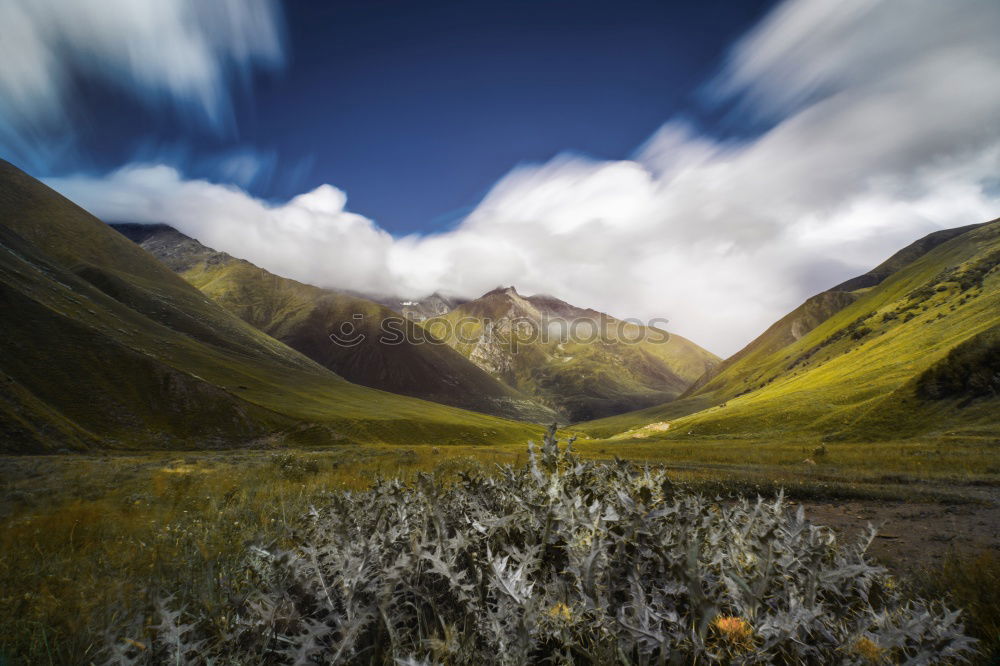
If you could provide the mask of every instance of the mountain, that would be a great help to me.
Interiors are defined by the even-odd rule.
[[[99,447],[132,448],[201,448],[266,443],[321,444],[352,441],[432,443],[519,441],[538,432],[534,427],[355,385],[234,316],[133,243],[79,207],[7,162],[0,161],[0,303],[3,313],[4,340],[0,350],[0,451],[31,452]]]
[[[981,223],[933,232],[914,242],[897,252],[869,272],[846,281],[832,288],[831,291],[848,292],[878,285],[891,275],[921,257],[941,244],[966,233],[987,223]]]
[[[684,338],[660,330],[621,321],[594,310],[579,308],[547,295],[522,297],[513,286],[494,290],[475,300],[464,303],[428,323],[428,330],[496,378],[558,410],[572,422],[619,413],[673,399],[718,362],[718,358]]]
[[[801,305],[774,324],[744,348],[696,381],[681,397],[685,398],[696,393],[712,379],[738,363],[744,368],[752,367],[769,354],[793,343],[857,299],[866,289],[877,286],[894,273],[943,243],[983,225],[974,224],[958,228],[941,230],[930,234],[910,244],[867,273],[848,280],[808,299]],[[733,375],[740,374],[740,370],[733,370]]]
[[[719,359],[685,340],[619,321],[592,310],[584,310],[545,295],[523,299],[514,289],[494,291],[471,303],[437,294],[414,300],[383,298],[381,303],[354,295],[320,288],[276,276],[252,264],[207,247],[165,225],[112,225],[231,313],[355,383],[487,413],[537,422],[555,419],[557,410],[565,420],[578,420],[626,411],[674,398]],[[469,345],[438,330],[471,316],[479,322],[503,322],[527,317],[536,323],[555,318],[580,321],[610,328],[626,327],[625,335],[666,340],[662,345],[647,340],[633,345],[615,339],[607,342],[534,344],[511,355],[489,334]],[[364,338],[349,348],[331,343],[330,335],[346,323]],[[380,322],[391,321],[405,334],[399,344],[384,345]],[[418,321],[430,326],[430,337]]]
[[[621,434],[658,424],[663,437],[774,438],[785,436],[817,436],[827,439],[866,440],[949,433],[991,437],[1000,432],[1000,341],[1000,220],[937,232],[909,245],[872,271],[811,298],[698,382],[676,402],[583,425],[583,429],[594,436]]]
[[[136,243],[232,314],[352,382],[374,388],[495,415],[537,422],[550,422],[556,414],[501,383],[446,345],[436,344],[419,325],[384,306],[365,299],[283,278],[242,260],[208,247],[170,227],[165,225],[115,224],[110,226]],[[336,344],[330,335],[341,335],[345,344]]]
[[[716,377],[739,363],[744,367],[753,367],[756,361],[797,341],[835,314],[852,303],[859,294],[835,290],[830,290],[816,295],[808,299],[801,305],[771,326],[762,334],[748,345],[707,372],[689,387],[680,397],[685,398],[698,393],[702,388]],[[739,374],[740,370],[736,369],[731,374]]]
[[[369,298],[404,316],[417,322],[422,322],[429,319],[445,315],[452,310],[468,301],[464,299],[446,296],[436,292],[431,295],[415,299],[404,299],[396,297],[373,297]]]

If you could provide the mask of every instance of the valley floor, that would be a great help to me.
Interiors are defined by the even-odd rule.
[[[412,478],[421,471],[456,480],[461,472],[494,468],[495,464],[524,464],[526,447],[502,446],[344,446],[319,450],[253,450],[91,455],[9,456],[0,458],[0,619],[0,663],[75,663],[101,640],[101,629],[112,615],[146,607],[158,588],[175,590],[226,617],[224,608],[247,586],[242,558],[249,544],[278,544],[295,530],[296,520],[327,492],[365,487],[378,477]],[[701,441],[621,442],[581,440],[574,446],[582,456],[610,461],[616,456],[665,466],[674,480],[706,494],[773,496],[782,488],[793,501],[803,503],[810,521],[830,526],[852,541],[869,522],[881,528],[869,552],[909,584],[926,587],[951,569],[950,581],[969,576],[967,595],[1000,593],[1000,445],[995,440],[827,444],[822,454],[809,442],[762,443]],[[997,622],[996,609],[987,604],[985,627]]]
[[[984,491],[981,487],[954,489],[959,491],[968,490],[973,501],[960,503],[946,502],[931,503],[872,500],[857,500],[842,502],[803,502],[806,514],[813,522],[829,526],[849,541],[857,539],[871,523],[880,530],[868,552],[896,575],[905,577],[915,570],[938,570],[952,557],[959,555],[974,558],[983,554],[1000,552],[1000,489],[994,487]]]

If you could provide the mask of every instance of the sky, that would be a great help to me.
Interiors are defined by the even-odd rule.
[[[733,353],[805,298],[872,267],[900,247],[936,229],[994,219],[1000,208],[1000,4],[978,0],[830,3],[819,0],[772,2],[458,2],[203,0],[0,0],[0,154],[108,221],[161,222],[279,274],[322,286],[414,298],[436,291],[472,298],[502,283],[624,317],[668,318],[670,329],[723,356]]]

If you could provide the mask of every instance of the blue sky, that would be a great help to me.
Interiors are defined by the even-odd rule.
[[[698,87],[718,68],[728,45],[763,15],[770,2],[726,2],[673,3],[645,0],[623,2],[556,0],[416,2],[358,0],[284,3],[284,63],[248,72],[252,86],[234,85],[231,111],[218,124],[198,122],[192,115],[152,107],[112,81],[84,72],[75,75],[74,149],[28,166],[39,176],[107,170],[135,160],[173,163],[187,175],[238,184],[256,196],[282,200],[329,182],[349,193],[349,208],[370,217],[395,235],[446,228],[468,213],[502,175],[519,162],[544,162],[566,149],[603,159],[624,159],[669,117],[681,111],[714,131],[733,131],[711,123],[713,109],[698,101]]]
[[[289,16],[291,55],[288,77],[261,90],[256,140],[269,136],[294,159],[309,159],[318,133],[329,148],[316,155],[303,186],[336,183],[348,192],[350,205],[395,233],[426,230],[455,222],[459,215],[468,213],[494,182],[518,162],[545,161],[562,151],[572,150],[604,159],[624,158],[677,110],[699,111],[693,92],[718,64],[728,44],[761,15],[761,3],[632,1],[619,3],[539,0],[500,3],[462,0],[448,3],[380,2],[335,3],[323,11],[314,3],[293,3]],[[293,192],[274,190],[281,197]]]
[[[871,268],[901,247],[936,229],[984,221],[1000,216],[1000,85],[1000,3],[969,0],[893,0],[669,3],[663,2],[322,2],[258,0],[6,0],[0,8],[0,152],[104,220],[170,224],[206,244],[305,283],[415,299],[436,290],[472,299],[502,283],[624,317],[669,318],[671,330],[728,356],[809,296]]]

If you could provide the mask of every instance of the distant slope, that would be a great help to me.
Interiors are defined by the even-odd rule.
[[[132,240],[232,314],[293,348],[352,382],[374,388],[495,415],[541,423],[553,420],[556,414],[501,383],[449,347],[430,339],[419,325],[372,301],[277,276],[248,262],[214,250],[166,225],[114,224],[110,226]],[[351,346],[335,344],[329,335],[350,331],[345,340],[357,341]],[[384,321],[388,331],[381,330]]]
[[[716,377],[724,373],[731,377],[753,367],[760,359],[797,341],[832,316],[852,303],[857,298],[856,294],[842,291],[830,290],[816,295],[810,298],[797,308],[771,326],[766,331],[737,353],[723,361],[700,378],[687,389],[681,398],[685,398],[695,394]]]
[[[626,432],[652,423],[671,424],[661,437],[776,437],[791,434],[821,436],[830,439],[875,439],[954,431],[1000,433],[1000,362],[994,369],[1000,310],[1000,220],[933,234],[902,250],[872,272],[813,298],[779,321],[676,402],[583,425],[582,429],[597,437]],[[929,376],[951,377],[951,386],[961,384],[953,375],[976,364],[981,390],[927,390],[937,382]],[[998,377],[994,387],[987,378]],[[962,360],[947,360],[956,353]]]
[[[570,422],[623,412],[672,399],[719,361],[717,357],[682,337],[620,321],[596,311],[581,309],[549,296],[522,297],[513,287],[495,289],[480,298],[461,305],[429,325],[428,329],[496,378],[562,412]],[[574,327],[577,336],[569,337],[565,329],[557,330],[551,325],[556,319]],[[548,330],[549,335],[526,339],[531,331],[541,333]]]
[[[468,300],[446,296],[436,292],[431,295],[415,299],[405,299],[394,297],[368,297],[369,299],[386,306],[391,310],[420,323],[430,318],[441,316],[446,314],[455,308],[469,301]]]
[[[0,451],[36,452],[62,448],[117,447],[170,448],[244,445],[252,441],[291,442],[319,444],[337,441],[448,442],[517,441],[536,431],[519,424],[353,385],[295,351],[234,317],[134,244],[68,200],[6,162],[0,161],[0,304],[3,312],[4,340],[0,350]]]
[[[907,246],[867,273],[848,280],[834,287],[829,291],[838,291],[847,292],[874,286],[880,284],[888,277],[921,257],[941,244],[983,225],[984,224],[974,224],[950,229],[940,230],[929,234]]]
[[[730,378],[740,375],[747,381],[745,376],[753,373],[752,369],[768,355],[793,343],[857,299],[864,289],[879,285],[888,277],[941,244],[982,225],[977,224],[934,232],[910,244],[870,271],[840,284],[808,299],[800,306],[774,324],[740,351],[728,358],[692,385],[681,398],[685,398],[697,392],[715,377],[727,371]],[[739,390],[747,390],[749,386],[743,386]]]

